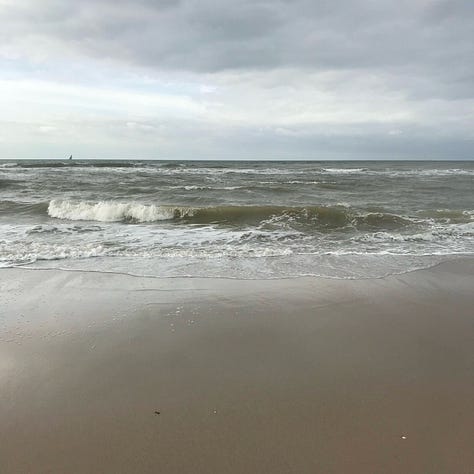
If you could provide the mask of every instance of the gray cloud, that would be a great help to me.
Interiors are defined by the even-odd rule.
[[[265,69],[291,66],[319,69],[386,68],[418,75],[433,74],[442,82],[471,83],[469,70],[473,52],[473,3],[468,0],[450,0],[436,1],[416,0],[395,2],[391,1],[347,0],[338,2],[303,0],[246,0],[223,2],[207,0],[183,0],[179,2],[168,0],[81,0],[46,0],[27,4],[13,3],[4,10],[7,26],[2,35],[5,42],[32,40],[30,46],[34,50],[34,40],[43,37],[67,49],[100,58],[110,58],[141,66],[207,72],[241,69]]]
[[[202,0],[18,0],[0,2],[0,57],[40,66],[28,68],[30,76],[63,77],[61,67],[75,71],[92,65],[111,65],[103,84],[125,71],[153,78],[180,78],[181,83],[210,84],[216,91],[210,100],[194,93],[193,100],[204,103],[205,113],[188,123],[183,118],[166,127],[134,118],[128,122],[125,116],[110,125],[110,130],[120,130],[116,123],[129,123],[124,136],[139,142],[146,135],[151,150],[157,136],[172,149],[185,133],[202,144],[203,153],[225,149],[219,143],[232,144],[237,150],[280,150],[286,157],[299,150],[307,158],[317,149],[336,154],[346,150],[376,154],[387,149],[406,156],[412,151],[446,155],[451,148],[456,156],[472,157],[474,149],[472,128],[474,91],[474,2],[467,0],[239,0],[230,1]],[[79,108],[75,120],[86,125],[88,118],[81,119]],[[106,122],[96,125],[107,131]],[[53,118],[66,113],[62,109]],[[104,109],[113,107],[107,102]]]

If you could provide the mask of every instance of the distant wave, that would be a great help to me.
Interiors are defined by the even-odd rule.
[[[446,168],[417,169],[403,170],[390,168],[382,169],[356,168],[321,168],[319,171],[324,174],[339,175],[364,174],[371,175],[381,175],[389,178],[406,177],[422,177],[420,176],[433,177],[460,176],[474,176],[474,169]]]
[[[224,186],[220,187],[216,186],[192,185],[176,185],[174,186],[169,186],[169,189],[178,189],[190,191],[191,190],[207,190],[211,191],[222,190],[231,190],[242,189],[246,187],[244,186]]]
[[[376,174],[385,174],[389,177],[436,177],[459,176],[474,176],[474,169],[445,168],[434,168],[432,169],[418,169],[404,170],[390,169],[373,171],[372,169],[371,173]]]
[[[357,174],[364,173],[368,171],[370,171],[366,168],[322,168],[321,171],[325,173],[336,174]]]
[[[389,165],[383,168],[363,167],[350,167],[346,162],[341,166],[335,162],[333,166],[315,162],[311,165],[306,163],[307,168],[300,168],[286,169],[271,162],[266,166],[262,166],[261,162],[254,164],[249,163],[245,168],[234,167],[230,161],[227,165],[206,163],[202,165],[198,162],[148,161],[139,160],[135,161],[95,160],[66,160],[19,160],[15,162],[11,161],[0,163],[0,169],[7,170],[13,168],[82,168],[100,171],[100,169],[109,170],[120,169],[125,173],[128,169],[132,172],[142,169],[152,173],[165,176],[184,175],[205,175],[209,177],[227,175],[233,176],[248,175],[283,176],[289,175],[294,176],[308,175],[313,176],[338,176],[342,177],[354,175],[369,175],[384,176],[388,178],[407,177],[419,177],[424,176],[428,177],[467,176],[474,176],[474,169],[470,168],[450,167],[440,167],[427,168],[421,165],[406,169]]]
[[[62,168],[66,167],[77,168],[135,168],[143,166],[143,162],[138,161],[134,162],[128,161],[119,162],[115,161],[104,161],[82,160],[39,160],[35,161],[23,161],[11,162],[0,164],[0,168]]]
[[[171,169],[185,167],[186,165],[185,163],[181,162],[167,162],[163,164],[162,163],[160,167],[162,168],[166,168]]]

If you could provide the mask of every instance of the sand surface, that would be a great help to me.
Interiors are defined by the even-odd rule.
[[[154,279],[112,274],[16,269],[0,269],[0,473],[334,473],[473,474],[474,466],[474,260],[464,259],[400,276],[371,280],[349,281],[306,278],[271,281],[239,281],[219,279]]]

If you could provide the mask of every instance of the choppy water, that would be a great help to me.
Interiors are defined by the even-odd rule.
[[[0,161],[0,267],[21,265],[126,272],[140,275],[171,276],[220,276],[240,278],[274,278],[304,275],[318,275],[343,278],[374,277],[426,267],[457,255],[474,255],[474,162],[190,162],[108,161],[37,161]]]

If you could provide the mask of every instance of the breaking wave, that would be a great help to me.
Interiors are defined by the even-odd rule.
[[[192,215],[192,209],[183,207],[161,206],[149,204],[144,204],[132,202],[127,203],[111,201],[89,202],[81,201],[53,200],[49,203],[48,210],[48,214],[52,217],[61,219],[91,221],[108,222],[117,222],[121,221],[130,222],[151,222],[168,220],[187,215]]]
[[[107,222],[146,223],[174,220],[185,220],[200,224],[211,224],[216,223],[240,225],[244,224],[263,225],[271,226],[283,222],[295,224],[306,224],[322,229],[329,229],[349,227],[361,229],[396,229],[412,224],[412,220],[406,217],[380,212],[364,213],[342,206],[297,206],[293,207],[277,206],[229,206],[197,207],[162,205],[133,202],[102,201],[98,202],[61,200],[52,200],[49,204],[47,211],[49,216],[60,219]]]

